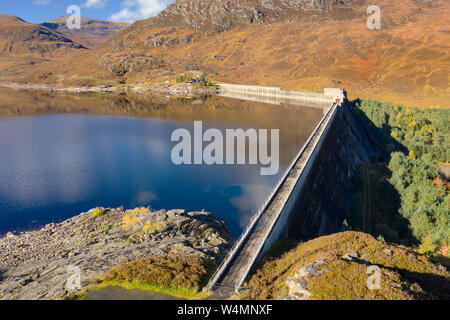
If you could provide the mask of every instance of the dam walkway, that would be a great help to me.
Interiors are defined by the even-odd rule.
[[[294,203],[305,182],[315,156],[315,152],[327,131],[332,120],[335,116],[339,105],[338,101],[328,105],[323,117],[307,141],[298,153],[288,169],[260,209],[253,217],[250,223],[230,251],[210,280],[205,289],[218,296],[230,296],[238,291],[256,263],[270,248],[286,230],[286,226]]]

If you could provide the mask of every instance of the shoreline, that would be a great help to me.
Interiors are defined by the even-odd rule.
[[[37,91],[66,93],[74,93],[78,94],[85,93],[123,93],[146,94],[163,94],[176,96],[211,95],[217,93],[217,86],[204,87],[187,85],[183,86],[176,86],[169,84],[137,85],[139,84],[126,84],[122,86],[105,85],[93,86],[78,86],[58,84],[19,83],[13,82],[0,82],[0,88],[15,90]]]

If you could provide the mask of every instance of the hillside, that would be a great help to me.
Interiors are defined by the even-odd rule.
[[[89,18],[81,17],[81,29],[68,29],[66,21],[68,16],[62,16],[40,24],[40,25],[54,31],[58,32],[89,47],[94,47],[101,44],[121,30],[129,26],[129,23],[125,23],[113,22]]]
[[[21,55],[28,54],[41,57],[52,56],[66,52],[71,49],[80,49],[85,48],[80,44],[75,42],[69,38],[59,33],[42,26],[26,22],[17,17],[9,15],[0,15],[0,52],[4,55]]]
[[[14,78],[28,74],[41,64],[45,65],[45,71],[52,68],[47,66],[49,62],[70,56],[74,53],[86,51],[86,47],[79,43],[59,33],[42,26],[26,22],[15,16],[0,14],[0,80],[6,75],[10,76]]]
[[[382,30],[368,30],[366,26],[367,16],[367,2],[362,0],[353,1],[279,0],[272,1],[254,0],[176,0],[156,17],[134,23],[120,32],[101,46],[75,58],[67,58],[65,63],[50,64],[45,67],[10,79],[24,81],[43,79],[42,75],[49,71],[62,76],[67,83],[100,82],[110,80],[132,82],[173,82],[182,73],[193,70],[205,71],[213,81],[278,86],[288,89],[312,91],[321,91],[325,87],[341,87],[347,89],[350,98],[371,98],[414,106],[427,107],[434,105],[449,106],[450,96],[448,69],[450,71],[450,17],[448,3],[443,0],[418,1],[414,0],[378,0],[373,2],[381,7],[382,17]]]
[[[330,0],[313,1],[309,0],[280,0],[274,1],[258,0],[179,0],[172,3],[153,20],[156,25],[163,26],[186,26],[207,31],[224,31],[236,26],[244,26],[252,24],[267,24],[277,22],[289,23],[294,22],[309,22],[328,19],[332,18],[337,20],[348,19],[364,11],[362,5],[366,2],[363,0],[344,0],[340,1]]]
[[[450,285],[450,273],[444,266],[405,247],[379,241],[367,234],[356,232],[345,232],[328,236],[320,237],[310,241],[302,243],[282,254],[277,253],[276,249],[266,259],[247,284],[249,291],[248,295],[241,298],[254,299],[333,300],[384,300],[449,299]],[[378,266],[380,273],[380,280],[379,287],[375,280],[372,266]],[[371,289],[367,286],[369,281]]]

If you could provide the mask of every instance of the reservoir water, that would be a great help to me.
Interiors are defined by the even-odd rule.
[[[226,221],[234,236],[238,236],[275,185],[321,118],[323,110],[291,105],[274,105],[214,96],[200,99],[180,99],[157,96],[103,95],[72,95],[0,90],[0,234],[13,230],[21,230],[37,227],[50,222],[57,222],[98,206],[132,208],[138,206],[150,206],[155,209],[169,209],[182,208],[190,211],[205,210]],[[171,133],[178,128],[185,128],[191,131],[195,120],[203,121],[204,130],[214,127],[221,130],[238,128],[280,129],[280,170],[276,176],[260,176],[260,165],[174,165],[171,160],[171,151],[176,143],[171,141]]]

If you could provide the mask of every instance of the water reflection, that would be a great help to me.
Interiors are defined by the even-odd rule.
[[[53,95],[0,90],[0,232],[61,220],[97,206],[105,207],[150,205],[155,208],[198,210],[204,209],[227,221],[234,235],[238,235],[271,190],[322,116],[322,110],[286,105],[272,105],[219,97],[182,101],[160,97],[97,95]],[[205,130],[212,127],[221,129],[232,128],[280,128],[280,170],[277,176],[259,176],[259,166],[175,166],[170,159],[170,153],[174,144],[170,140],[171,132],[179,127],[192,130],[193,120],[202,120]]]

